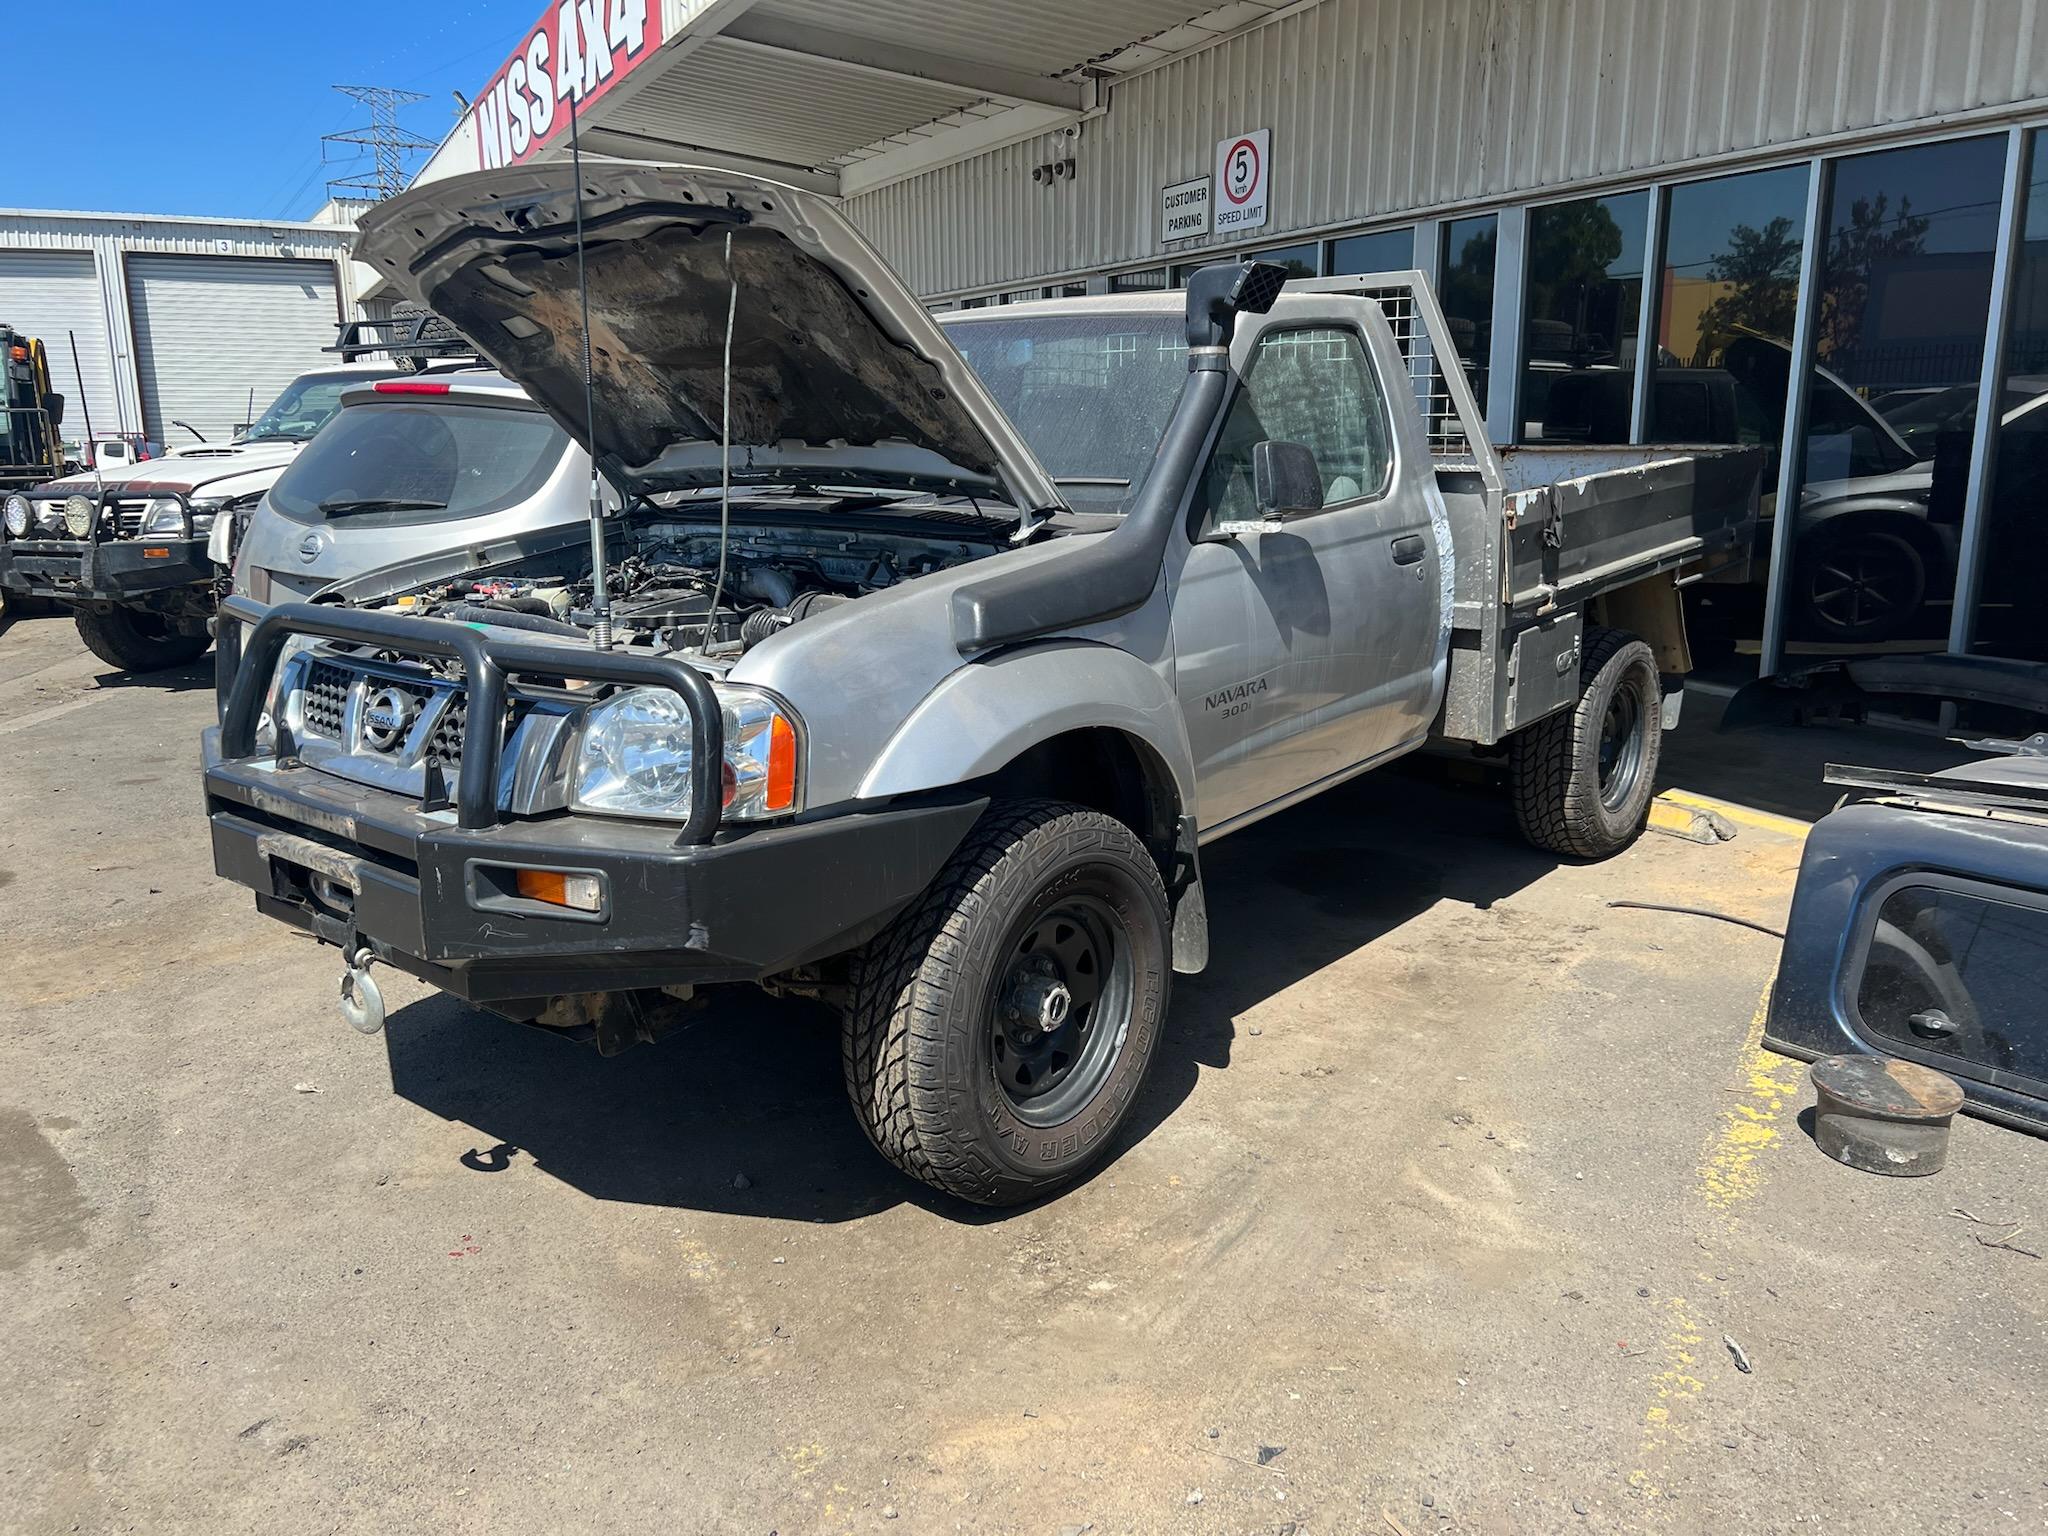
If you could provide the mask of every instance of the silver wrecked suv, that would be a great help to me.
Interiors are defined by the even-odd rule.
[[[376,967],[397,967],[495,1011],[618,1051],[743,982],[839,1008],[847,1089],[875,1147],[915,1177],[977,1202],[1017,1203],[1077,1177],[1113,1143],[1159,1047],[1174,976],[1208,964],[1202,845],[1430,742],[1502,757],[1527,836],[1558,853],[1594,857],[1626,847],[1645,823],[1666,708],[1663,680],[1688,668],[1678,582],[1748,557],[1762,457],[1753,450],[1578,449],[1499,456],[1487,445],[1435,299],[1418,273],[1323,281],[1283,293],[1277,266],[1206,267],[1182,296],[1064,301],[941,330],[828,202],[736,172],[613,164],[505,169],[419,187],[365,217],[361,257],[476,341],[626,492],[624,514],[451,570],[445,551],[357,584],[347,605],[227,603],[221,638],[222,717],[204,752],[215,869],[253,890],[259,910],[337,947],[350,1022],[382,1027]]]
[[[517,552],[519,537],[588,518],[589,458],[522,388],[492,370],[469,369],[367,382],[343,394],[333,420],[288,468],[249,517],[234,557],[232,591],[262,604],[311,597],[388,566],[443,555],[453,572]],[[612,511],[620,504],[606,491]]]

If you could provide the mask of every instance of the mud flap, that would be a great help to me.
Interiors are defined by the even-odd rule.
[[[1173,917],[1171,940],[1173,970],[1180,974],[1199,974],[1206,968],[1209,956],[1209,938],[1205,896],[1199,868],[1197,834],[1194,817],[1184,816],[1177,820],[1173,854],[1167,882]]]

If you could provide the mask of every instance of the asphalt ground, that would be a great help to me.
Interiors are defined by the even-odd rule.
[[[0,1531],[1408,1532],[2024,1532],[2048,1518],[2048,1144],[1975,1121],[1959,1121],[1944,1174],[1884,1181],[1827,1161],[1804,1132],[1805,1071],[1754,1044],[1777,944],[1732,924],[1607,905],[1633,898],[1781,921],[1798,856],[1797,825],[1756,817],[1718,847],[1654,836],[1603,866],[1562,866],[1519,845],[1499,797],[1439,773],[1373,775],[1207,850],[1215,964],[1178,984],[1156,1073],[1112,1158],[1080,1188],[1028,1210],[992,1215],[934,1197],[876,1159],[844,1104],[832,1020],[815,1007],[735,995],[675,1038],[613,1059],[468,1010],[400,978],[387,1034],[365,1039],[339,1019],[336,955],[255,916],[246,893],[212,877],[195,767],[211,665],[143,679],[106,673],[59,618],[25,618],[0,634]],[[1719,750],[1689,740],[1671,754],[1689,789],[1714,793]],[[1848,754],[1783,738],[1768,748],[1792,763]]]

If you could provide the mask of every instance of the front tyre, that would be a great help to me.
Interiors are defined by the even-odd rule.
[[[1587,628],[1584,639],[1580,697],[1574,709],[1554,714],[1517,733],[1510,741],[1510,781],[1516,817],[1524,837],[1540,849],[1570,857],[1602,859],[1629,847],[1647,823],[1661,748],[1661,687],[1654,654],[1645,642],[1622,630]]]
[[[180,632],[160,614],[117,607],[102,611],[79,608],[75,614],[77,629],[86,647],[101,660],[126,671],[145,672],[186,664],[204,654],[211,642],[207,634],[189,635]]]
[[[1169,998],[1170,922],[1161,876],[1151,855],[1130,828],[1099,812],[1057,802],[1012,801],[993,804],[923,897],[855,956],[843,1041],[844,1073],[855,1110],[874,1145],[903,1171],[945,1192],[985,1205],[1012,1205],[1037,1197],[1075,1179],[1103,1154],[1134,1101],[1153,1057]]]

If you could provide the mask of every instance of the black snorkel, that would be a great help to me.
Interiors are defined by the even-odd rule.
[[[1251,262],[1205,266],[1190,277],[1186,298],[1187,378],[1144,479],[1122,522],[1106,536],[1068,557],[993,576],[957,590],[951,601],[955,645],[964,655],[1129,613],[1145,603],[1157,583],[1169,537],[1230,389],[1229,353],[1239,314],[1269,312],[1287,277],[1285,268],[1273,263]]]

